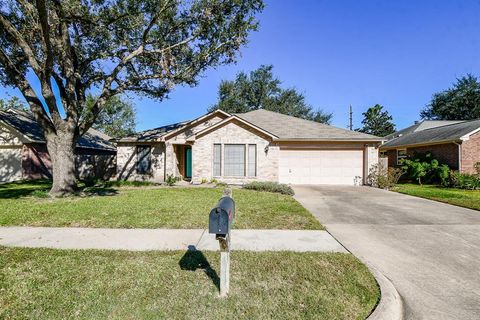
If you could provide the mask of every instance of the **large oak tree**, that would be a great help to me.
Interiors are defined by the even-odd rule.
[[[162,100],[175,85],[196,85],[199,76],[206,68],[233,62],[239,49],[246,41],[248,33],[257,27],[255,16],[264,6],[261,0],[77,0],[5,0],[0,3],[0,81],[5,85],[15,86],[21,91],[36,119],[43,128],[53,167],[53,185],[50,192],[53,196],[71,193],[75,187],[74,147],[78,138],[90,128],[110,98],[127,91],[131,91]],[[36,78],[42,89],[35,93],[30,78]],[[92,105],[86,103],[87,94],[95,92],[96,100]]]

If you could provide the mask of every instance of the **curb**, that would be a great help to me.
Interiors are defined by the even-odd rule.
[[[386,319],[391,320],[404,320],[404,313],[403,302],[400,295],[389,279],[384,276],[381,272],[370,264],[366,263],[367,266],[374,276],[380,288],[381,296],[379,302],[373,311],[367,319],[372,320],[382,320]]]

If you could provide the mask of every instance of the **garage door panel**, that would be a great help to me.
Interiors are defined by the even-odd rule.
[[[283,183],[298,184],[344,184],[353,185],[359,177],[363,177],[363,150],[281,150],[279,164],[279,181]]]

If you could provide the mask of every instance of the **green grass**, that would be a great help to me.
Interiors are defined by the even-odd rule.
[[[225,299],[218,298],[218,288],[219,252],[157,252],[75,251],[44,249],[16,249],[0,247],[0,318],[7,319],[223,319],[365,319],[379,300],[379,290],[373,277],[362,263],[350,254],[266,252],[232,252],[231,269],[231,295]]]
[[[401,193],[438,201],[472,209],[480,210],[480,190],[468,190],[452,188],[448,188],[434,185],[422,185],[422,186],[414,184],[398,184],[393,190]]]
[[[90,188],[88,195],[57,199],[44,198],[45,191],[49,188],[48,182],[27,182],[4,185],[0,185],[0,226],[14,225],[45,226],[143,228],[206,228],[208,224],[208,214],[218,201],[222,194],[222,188],[160,188],[156,187],[118,188]],[[234,228],[271,229],[322,229],[321,224],[291,196],[272,193],[233,189],[233,196],[236,202],[237,213]]]

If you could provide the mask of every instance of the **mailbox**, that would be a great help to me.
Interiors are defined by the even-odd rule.
[[[230,231],[234,219],[235,213],[235,205],[234,201],[231,197],[225,196],[220,199],[216,207],[211,210],[209,217],[209,233],[218,235],[216,237],[225,237]]]

